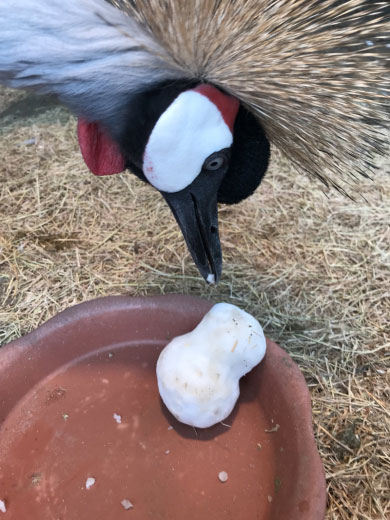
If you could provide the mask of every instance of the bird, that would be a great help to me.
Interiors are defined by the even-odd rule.
[[[389,128],[390,58],[390,3],[386,0],[192,0],[33,0],[9,0],[0,3],[0,84],[13,88],[31,89],[40,94],[53,94],[78,116],[77,134],[82,155],[88,168],[97,176],[111,175],[127,170],[159,191],[169,206],[181,230],[189,251],[202,277],[209,283],[219,283],[222,271],[222,253],[218,227],[218,204],[235,204],[251,196],[259,186],[268,168],[272,150],[277,149],[296,169],[351,197],[349,190],[358,190],[360,177],[370,177],[375,170],[375,156],[388,153],[386,132]]]

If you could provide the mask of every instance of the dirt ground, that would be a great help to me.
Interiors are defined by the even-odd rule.
[[[199,276],[188,254],[177,225],[159,194],[127,173],[107,178],[96,178],[87,171],[78,149],[74,117],[50,100],[40,99],[2,89],[0,93],[0,344],[4,344],[30,331],[66,307],[96,297],[114,294],[141,295],[180,292],[233,303],[251,312],[264,327],[266,334],[288,351],[301,368],[312,395],[314,429],[318,447],[325,467],[328,489],[328,519],[384,519],[390,517],[390,410],[389,406],[390,286],[390,157],[383,159],[374,181],[362,180],[361,187],[362,196],[354,203],[332,190],[325,194],[319,184],[296,173],[276,151],[266,179],[253,197],[236,207],[220,207],[221,237],[224,254],[224,273],[218,288],[207,287]]]

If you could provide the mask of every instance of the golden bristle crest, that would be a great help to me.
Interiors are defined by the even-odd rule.
[[[187,3],[180,0],[113,0],[114,4],[126,11],[146,27],[167,51],[172,61],[187,75],[215,84],[234,95],[257,115],[271,142],[297,167],[344,192],[354,190],[350,182],[358,174],[366,176],[373,168],[374,157],[387,151],[388,137],[383,130],[390,129],[390,1],[368,0],[196,0]]]

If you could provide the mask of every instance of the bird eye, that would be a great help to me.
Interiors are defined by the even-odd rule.
[[[215,155],[206,160],[206,161],[204,165],[204,169],[211,171],[217,170],[221,168],[225,163],[226,159],[224,156],[220,155]]]

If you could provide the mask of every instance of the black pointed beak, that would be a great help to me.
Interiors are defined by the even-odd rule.
[[[220,183],[219,175],[212,176],[201,173],[190,186],[179,192],[173,193],[162,192],[180,227],[191,255],[201,274],[206,282],[218,284],[222,271],[222,253],[218,230],[218,213],[217,200]]]

